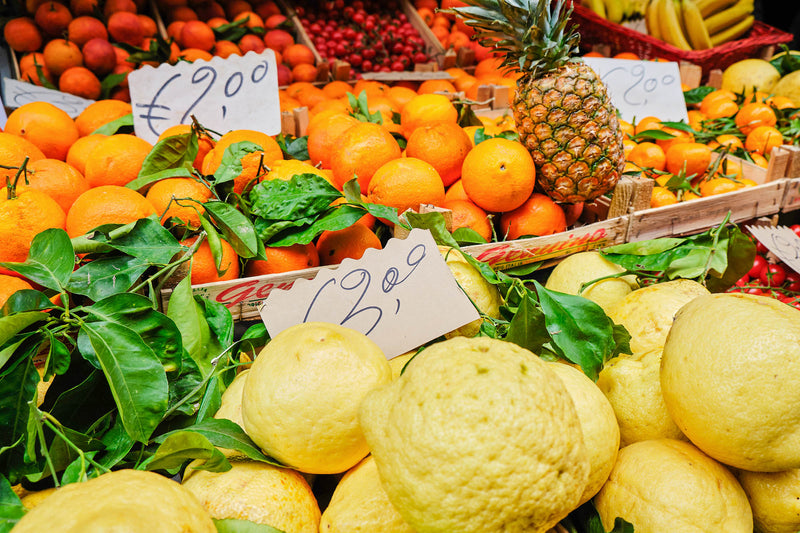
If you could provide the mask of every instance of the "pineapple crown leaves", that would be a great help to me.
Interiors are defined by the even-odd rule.
[[[574,26],[568,26],[572,12],[571,1],[567,8],[564,0],[469,0],[463,0],[468,6],[445,9],[440,11],[458,16],[468,25],[475,29],[476,37],[480,44],[505,54],[503,66],[534,78],[538,77],[576,59],[580,37]]]

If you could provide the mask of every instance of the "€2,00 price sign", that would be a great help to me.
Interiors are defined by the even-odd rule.
[[[664,121],[689,121],[682,88],[679,68],[676,62],[639,61],[635,60],[587,57],[583,59],[600,77],[607,87],[611,101],[619,111],[622,119],[632,123],[646,116],[654,116]]]
[[[406,239],[390,239],[383,250],[369,249],[360,260],[345,259],[337,268],[321,270],[313,280],[298,280],[289,290],[273,290],[259,310],[268,332],[273,338],[283,330],[296,324],[315,321],[339,324],[361,332],[378,344],[388,360],[479,318],[479,314],[469,299],[459,286],[441,254],[429,231],[414,228]]]
[[[154,144],[161,133],[169,127],[179,124],[191,124],[193,115],[203,127],[222,133],[237,129],[251,129],[275,136],[281,131],[276,59],[273,50],[267,49],[261,53],[249,52],[243,56],[215,57],[210,61],[198,60],[192,63],[180,61],[174,65],[163,64],[155,68],[146,66],[136,70],[128,76],[136,135]]]

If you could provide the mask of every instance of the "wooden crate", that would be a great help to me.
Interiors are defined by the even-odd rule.
[[[786,188],[781,209],[782,212],[790,212],[800,209],[800,147],[784,145],[773,149],[772,156],[774,157],[776,153],[782,154],[786,154],[788,160],[783,168],[786,181]]]

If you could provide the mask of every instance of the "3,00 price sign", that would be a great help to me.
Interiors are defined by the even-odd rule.
[[[136,135],[154,144],[159,135],[170,126],[190,123],[193,114],[203,126],[222,133],[236,129],[253,129],[273,136],[281,132],[276,60],[273,50],[267,49],[261,53],[249,52],[245,56],[215,57],[210,61],[199,60],[192,63],[181,61],[174,65],[163,64],[156,68],[144,67],[129,74],[129,84]]]
[[[634,60],[588,57],[583,59],[601,78],[607,87],[611,101],[620,112],[622,118],[630,123],[647,116],[655,116],[664,121],[689,121],[681,84],[680,71],[676,62],[638,61]]]
[[[273,290],[260,309],[260,313],[269,333],[273,338],[281,331],[296,324],[315,321],[339,324],[364,333],[380,346],[388,358],[392,358],[480,317],[470,301],[459,287],[430,233],[416,228],[406,239],[391,239],[384,250],[368,250],[364,257],[358,261],[346,260],[334,270],[323,270],[312,280],[298,280],[289,290]]]

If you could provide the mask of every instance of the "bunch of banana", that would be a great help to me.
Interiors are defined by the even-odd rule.
[[[710,48],[738,38],[748,31],[754,23],[753,8],[753,0],[650,0],[645,12],[646,25],[650,35],[683,50],[700,50]]]
[[[644,17],[649,0],[582,0],[583,4],[600,16],[612,22],[621,23],[626,21],[640,19]]]

